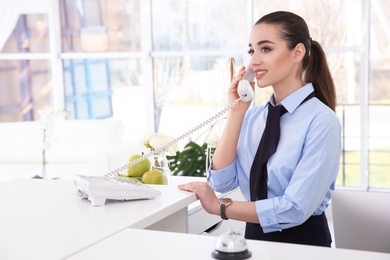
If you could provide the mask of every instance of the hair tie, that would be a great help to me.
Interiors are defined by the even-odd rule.
[[[312,48],[313,44],[313,41],[311,37],[309,37],[309,44],[310,44],[309,48]]]

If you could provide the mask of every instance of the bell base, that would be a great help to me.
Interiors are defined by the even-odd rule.
[[[212,257],[216,259],[225,260],[238,260],[250,258],[252,255],[252,254],[249,250],[241,251],[243,252],[231,253],[223,252],[216,250],[215,249],[212,253]]]

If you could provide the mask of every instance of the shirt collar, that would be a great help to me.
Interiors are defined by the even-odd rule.
[[[292,93],[281,101],[280,103],[276,104],[277,105],[283,105],[287,111],[291,114],[295,111],[295,110],[301,103],[310,93],[314,91],[314,87],[313,87],[312,83],[306,83],[305,85]],[[269,103],[273,104],[274,106],[274,96],[273,94],[270,98]]]

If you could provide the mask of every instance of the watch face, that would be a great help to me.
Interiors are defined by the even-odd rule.
[[[221,204],[228,204],[232,202],[233,201],[229,198],[221,198],[220,200]]]

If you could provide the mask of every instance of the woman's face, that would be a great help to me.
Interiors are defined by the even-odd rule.
[[[280,37],[279,26],[275,25],[260,23],[253,28],[250,36],[249,51],[251,58],[250,66],[256,74],[257,84],[260,87],[274,86],[274,88],[278,85],[283,85],[293,79],[296,74],[296,70],[294,68],[293,51],[290,51],[287,46],[287,42]]]

